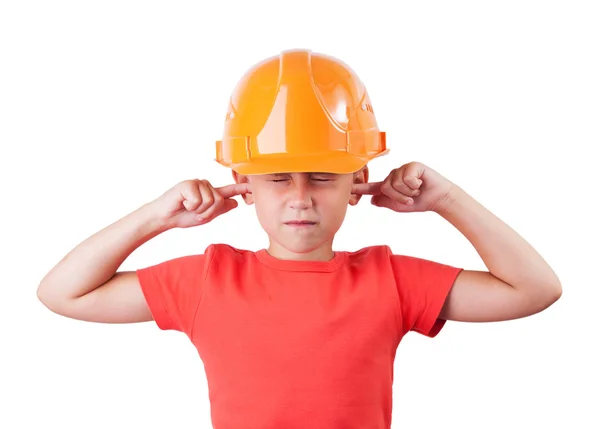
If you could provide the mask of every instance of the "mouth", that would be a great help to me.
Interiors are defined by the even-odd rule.
[[[294,227],[305,227],[312,226],[316,225],[317,222],[313,221],[303,220],[299,220],[297,221],[291,221],[285,222],[286,225]]]

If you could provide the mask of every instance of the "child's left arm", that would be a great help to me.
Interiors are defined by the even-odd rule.
[[[533,247],[511,228],[459,187],[422,163],[412,162],[392,171],[383,182],[354,185],[353,194],[373,194],[371,202],[376,206],[385,207],[398,212],[432,211],[437,213],[459,230],[471,243],[482,259],[489,271],[463,270],[458,276],[450,292],[440,315],[441,319],[462,321],[481,322],[507,320],[529,316],[547,308],[561,296],[562,288],[557,275]]]

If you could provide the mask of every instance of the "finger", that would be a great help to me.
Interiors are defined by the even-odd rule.
[[[420,194],[420,189],[413,189],[401,178],[395,178],[390,184],[391,192],[395,191],[396,192],[406,196],[414,197]],[[388,195],[392,196],[392,194],[388,191],[388,187],[382,187],[382,192]]]
[[[406,181],[405,177],[412,177],[407,175],[408,168],[402,167],[395,172],[388,180],[386,180],[385,186],[382,187],[382,192],[386,192],[388,189],[388,181],[391,188],[400,193],[406,196],[414,197],[420,194],[418,182],[416,188],[411,187]],[[389,192],[388,195],[392,196]]]
[[[211,221],[215,218],[234,209],[234,208],[238,207],[238,202],[234,199],[224,199],[222,204],[218,206],[213,206],[203,214],[197,216],[203,223],[207,223]],[[209,210],[212,212],[209,214]]]
[[[236,200],[232,199],[226,199],[220,209],[219,215],[226,213],[235,208],[238,207],[238,203]]]
[[[406,205],[413,205],[414,201],[412,197],[401,192],[396,189],[390,184],[384,184],[382,187],[382,197],[387,197],[394,201],[396,201],[401,204]],[[373,196],[376,197],[378,196]]]
[[[406,203],[401,202],[397,200],[382,194],[383,195],[376,195],[372,196],[371,200],[371,204],[380,207],[384,207],[389,208],[395,211],[406,211],[413,203],[411,198],[407,197]]]
[[[182,203],[186,210],[191,211],[196,210],[201,203],[202,199],[201,193],[199,189],[195,183],[183,186],[180,191],[181,198],[183,199]]]
[[[389,208],[394,209],[395,205],[399,203],[396,202],[386,195],[380,194],[382,195],[375,195],[371,197],[371,204],[372,204],[378,207],[385,207]]]
[[[353,185],[352,189],[352,193],[358,195],[377,195],[381,193],[381,186],[382,182],[371,182],[367,183],[358,183]]]
[[[208,219],[214,216],[218,215],[223,205],[225,200],[223,196],[208,182],[205,183],[206,187],[210,193],[211,198],[213,202],[211,205],[206,208],[203,212],[199,213],[199,217],[204,219]]]
[[[215,188],[223,198],[230,198],[237,195],[243,195],[241,194],[251,193],[250,185],[247,183],[235,183],[237,184],[232,184],[221,187]]]
[[[406,186],[402,187],[402,180],[401,178],[403,173],[404,167],[394,170],[386,178],[383,182],[381,186],[381,193],[386,196],[387,196],[393,200],[398,201],[402,203],[406,203],[407,194],[409,190]]]
[[[196,210],[195,210],[197,214],[204,213],[209,207],[213,205],[214,201],[214,198],[210,189],[210,184],[206,181],[201,181],[198,186],[202,200],[200,204]]]
[[[412,189],[410,190],[418,191],[423,181],[415,176],[408,176],[404,178],[404,182]]]
[[[421,178],[424,173],[424,166],[420,163],[414,162],[406,165],[402,175],[404,183],[413,190],[417,190],[421,186],[422,182]]]

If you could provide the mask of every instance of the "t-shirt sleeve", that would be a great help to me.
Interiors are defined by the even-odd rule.
[[[402,319],[402,333],[405,334],[411,330],[431,338],[435,337],[442,329],[446,321],[439,318],[440,313],[456,279],[462,268],[448,265],[425,259],[410,256],[390,254],[391,263],[399,296]]]
[[[174,330],[182,332],[190,336],[196,311],[201,298],[210,256],[206,254],[199,254],[180,257],[142,268],[136,270],[139,282],[145,298],[157,326],[162,330]]]

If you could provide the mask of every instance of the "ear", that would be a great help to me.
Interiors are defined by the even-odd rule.
[[[236,172],[232,170],[232,176],[236,184],[237,183],[249,183],[250,181],[249,177],[245,175],[241,175]],[[243,198],[246,204],[250,205],[254,203],[253,197],[252,193],[248,193],[246,194],[242,194],[242,198]]]
[[[354,173],[353,174],[353,179],[352,184],[362,183],[368,183],[369,175],[369,171],[367,165],[360,170]],[[353,206],[359,202],[362,195],[351,194],[350,197],[349,204]]]

